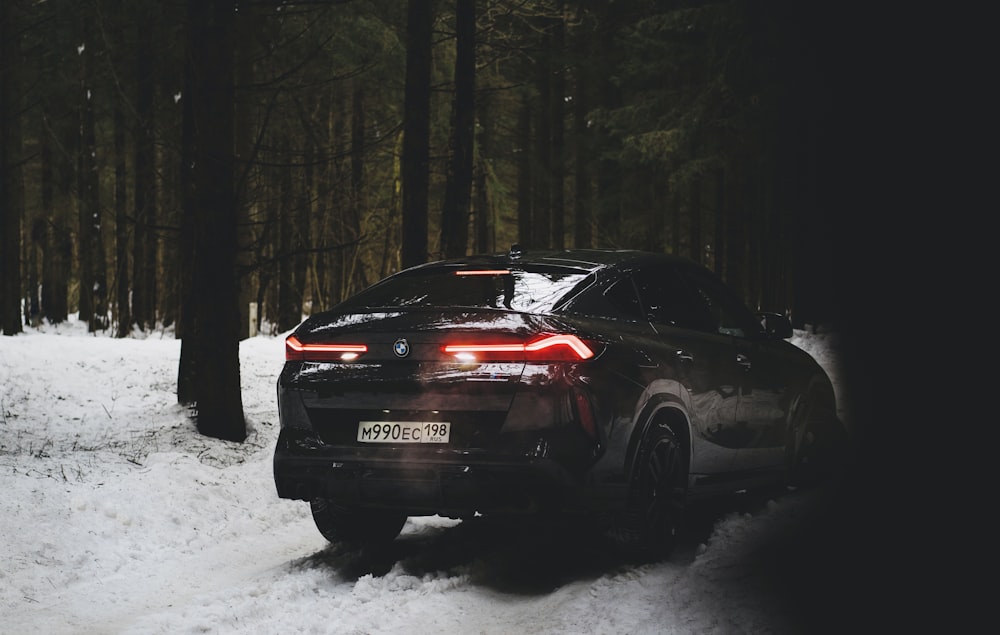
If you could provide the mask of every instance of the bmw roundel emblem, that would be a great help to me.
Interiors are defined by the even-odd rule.
[[[400,338],[395,341],[393,345],[393,350],[396,356],[401,358],[409,355],[410,351],[410,345],[406,339]]]

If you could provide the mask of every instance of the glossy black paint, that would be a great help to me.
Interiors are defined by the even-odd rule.
[[[287,361],[277,382],[281,430],[274,456],[274,474],[279,497],[307,500],[322,498],[361,508],[397,510],[408,515],[470,516],[476,513],[613,512],[622,510],[635,480],[637,449],[654,424],[668,427],[682,446],[689,498],[727,492],[784,478],[796,455],[804,402],[814,403],[813,416],[835,417],[832,386],[822,369],[808,354],[782,339],[791,336],[791,324],[780,314],[755,315],[709,271],[682,259],[634,251],[577,250],[524,255],[514,261],[502,254],[426,264],[400,273],[298,326],[293,335],[304,344],[365,344],[369,351],[353,361]],[[570,360],[490,359],[464,363],[440,348],[449,343],[529,341],[543,334],[573,334],[592,348],[594,358]],[[362,443],[355,440],[360,421],[449,422],[452,436],[448,444]],[[460,276],[456,271],[506,270],[496,275]],[[393,344],[404,338],[409,347],[405,358],[393,352]],[[434,297],[453,299],[462,304],[443,306]]]

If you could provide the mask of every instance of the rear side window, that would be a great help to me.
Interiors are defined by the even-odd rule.
[[[644,321],[641,305],[630,277],[624,277],[608,285],[600,286],[594,285],[574,299],[566,309],[569,313],[612,320]]]
[[[617,282],[608,289],[604,295],[609,304],[622,316],[628,319],[640,321],[644,319],[641,304],[631,279],[625,278]]]
[[[340,311],[353,311],[361,309],[412,307],[442,308],[457,307],[503,309],[532,313],[548,312],[556,306],[586,278],[586,273],[547,270],[537,271],[513,269],[491,272],[478,272],[462,275],[457,269],[435,268],[414,271],[389,278],[363,291],[335,307]]]
[[[751,337],[761,332],[760,324],[755,316],[738,295],[710,272],[694,267],[689,267],[682,270],[682,275],[696,290],[703,303],[707,308],[710,316],[712,331],[739,337]]]
[[[714,322],[708,307],[693,287],[685,282],[673,266],[659,266],[642,269],[634,274],[635,285],[647,320],[654,323],[695,330],[715,332]]]

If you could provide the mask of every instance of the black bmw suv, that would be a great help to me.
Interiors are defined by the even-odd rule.
[[[847,444],[847,432],[837,417],[832,383],[813,357],[784,340],[792,335],[791,323],[781,314],[753,312],[709,270],[681,258],[635,251],[593,250],[523,253],[516,247],[507,254],[440,261],[402,270],[302,324],[286,339],[286,360],[277,385],[281,429],[274,456],[274,475],[279,497],[308,501],[318,530],[331,541],[392,541],[409,516],[438,515],[459,518],[492,514],[580,515],[627,553],[654,558],[668,555],[686,501],[784,480],[810,481],[833,469]]]

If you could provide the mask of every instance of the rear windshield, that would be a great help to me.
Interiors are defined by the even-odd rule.
[[[514,269],[489,271],[463,270],[436,268],[427,270],[418,270],[391,277],[363,291],[335,307],[339,311],[378,308],[416,307],[441,308],[456,307],[504,309],[532,313],[547,313],[574,294],[574,289],[586,279],[588,273],[555,269],[536,271]]]

